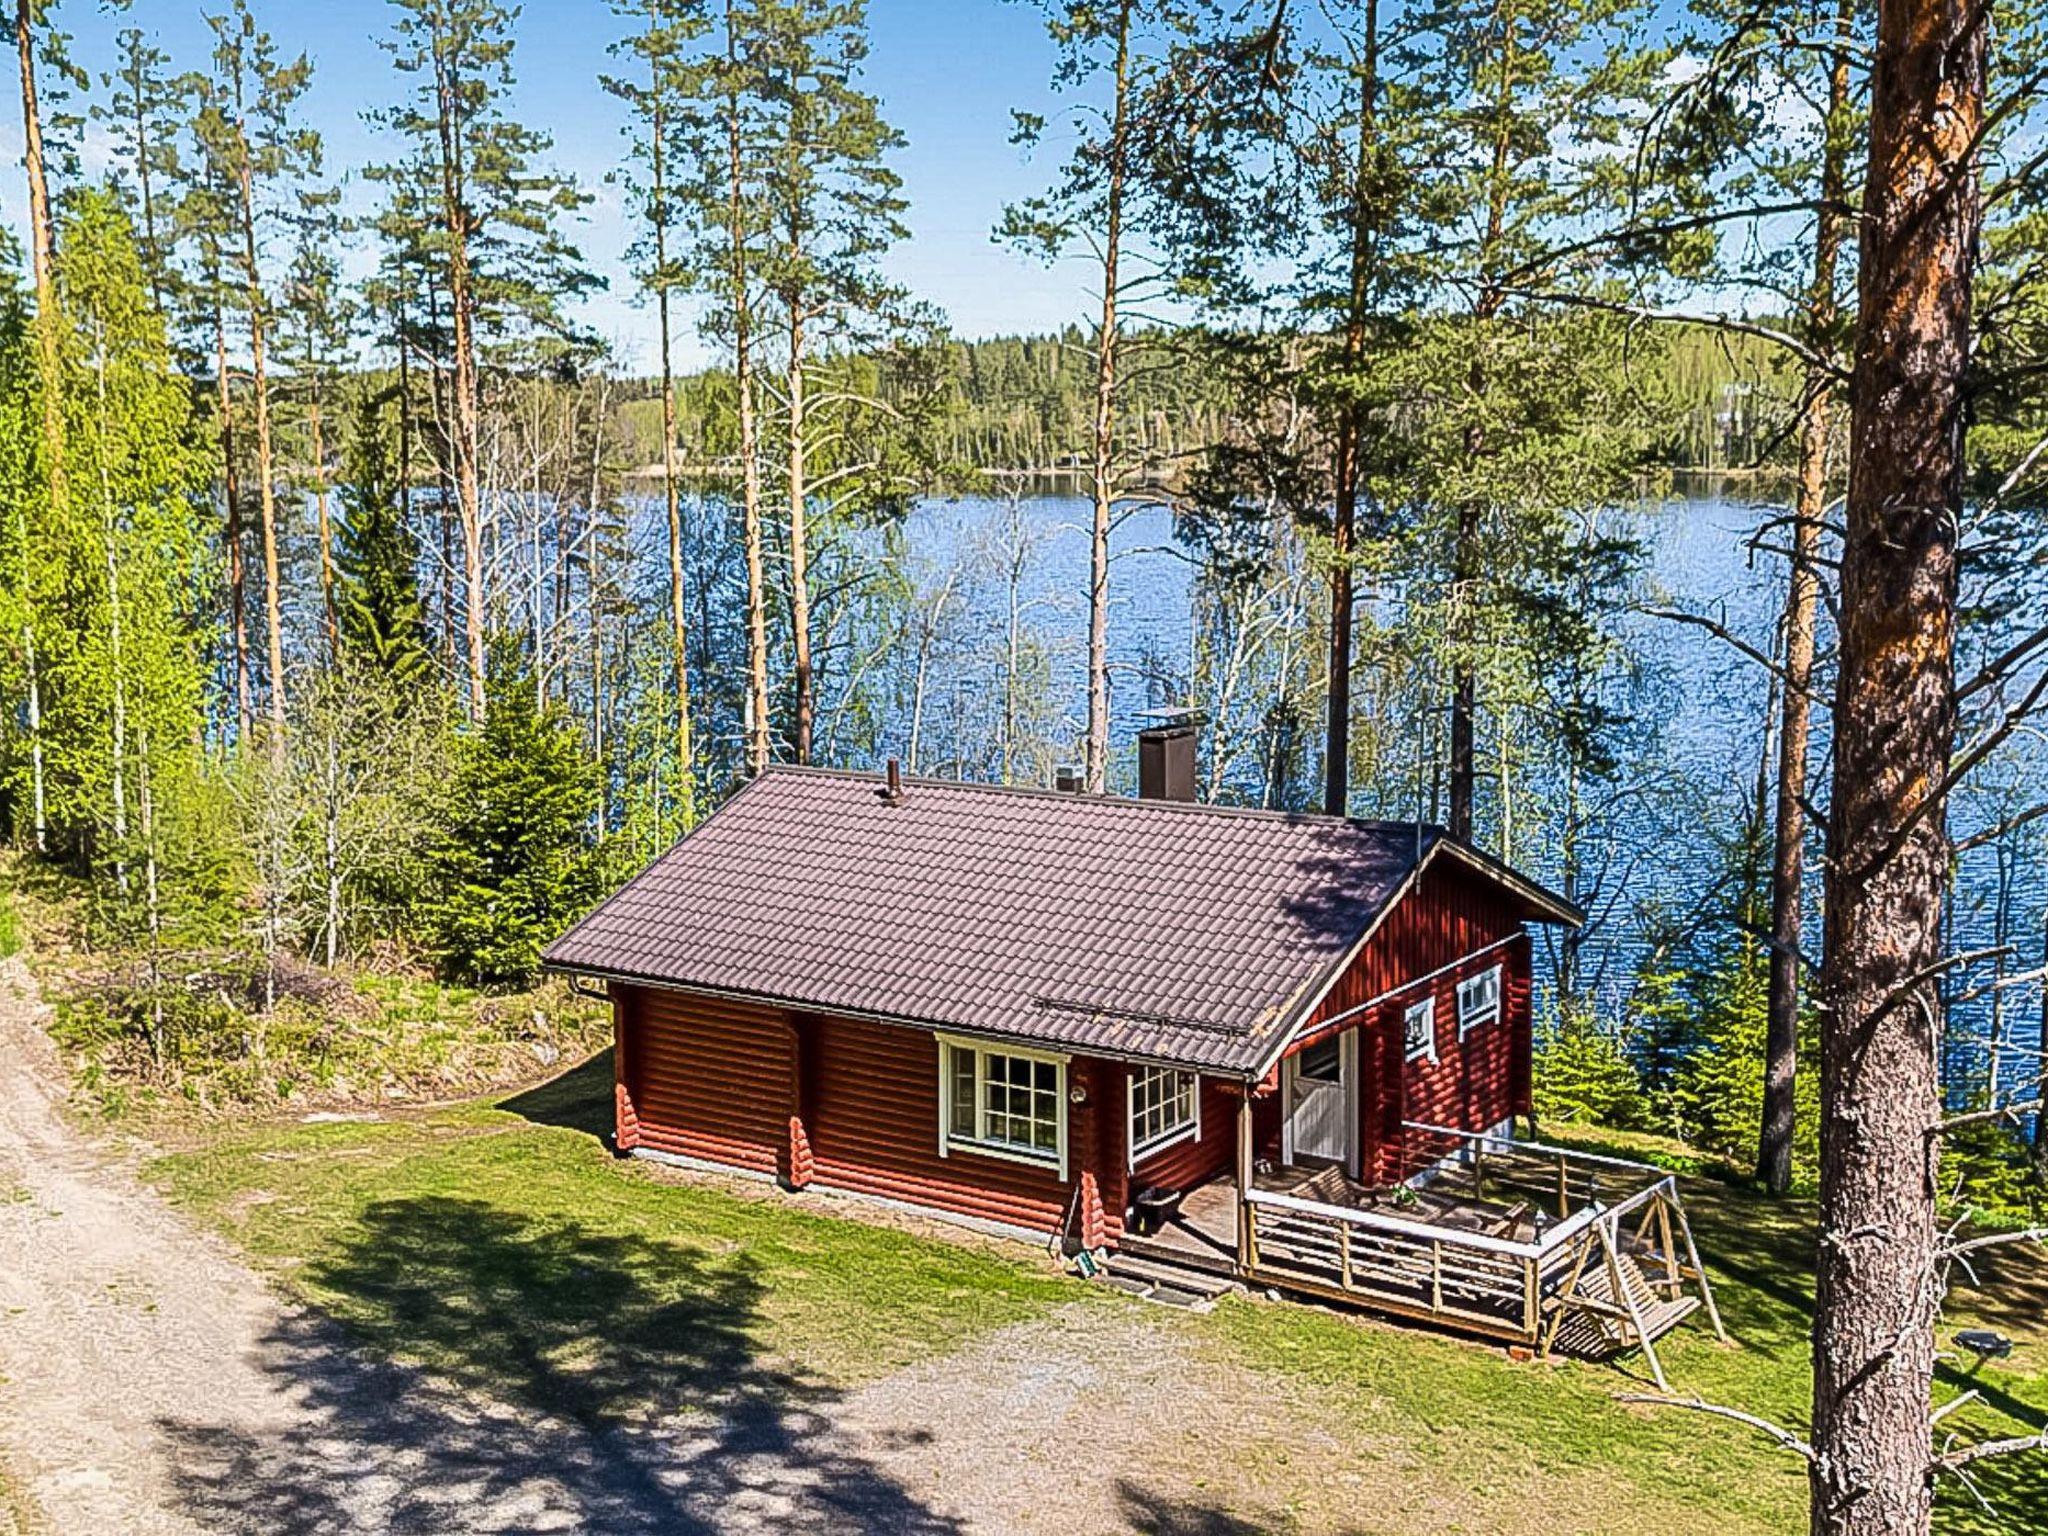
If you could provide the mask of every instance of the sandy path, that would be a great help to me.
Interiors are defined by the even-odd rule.
[[[1313,1513],[1268,1502],[1299,1477],[1262,1466],[1261,1450],[1319,1468],[1320,1491],[1357,1508],[1361,1447],[1333,1443],[1306,1406],[1274,1402],[1270,1386],[1203,1362],[1166,1312],[1145,1307],[1066,1307],[844,1396],[755,1394],[708,1412],[637,1423],[513,1411],[358,1355],[323,1318],[288,1306],[220,1240],[193,1227],[104,1151],[70,1132],[60,1113],[60,1065],[37,1020],[33,983],[18,960],[0,962],[0,1460],[46,1530],[180,1536],[195,1532],[329,1533],[602,1531],[1151,1532],[1225,1536],[1269,1527],[1327,1528]]]

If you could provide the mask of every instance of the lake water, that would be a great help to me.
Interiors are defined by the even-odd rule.
[[[1721,848],[1755,791],[1765,702],[1762,670],[1705,630],[1636,612],[1622,626],[1626,649],[1646,681],[1647,715],[1627,733],[1622,776],[1653,786],[1605,829],[1619,877],[1601,895],[1585,964],[1604,1009],[1619,1009],[1639,950],[1643,914],[1655,908],[1683,911],[1725,866]],[[1161,686],[1189,674],[1195,566],[1162,509],[1144,508],[1127,515],[1113,538],[1110,621],[1115,788],[1131,790],[1131,747],[1143,710],[1162,701]],[[1783,561],[1750,554],[1745,541],[1772,511],[1731,494],[1678,496],[1633,510],[1647,552],[1643,602],[1710,616],[1767,650],[1782,595]],[[1075,496],[1039,496],[1022,500],[1014,515],[1030,552],[1018,588],[1030,628],[1050,650],[1053,695],[1065,712],[1053,734],[1078,743],[1084,698],[1089,503]],[[2005,852],[1983,847],[1962,859],[1954,908],[1954,948],[1986,948],[2001,926],[2017,950],[2005,969],[2017,973],[2041,966],[2048,873],[2042,836],[2021,836]],[[964,568],[955,590],[982,624],[999,624],[1009,590],[963,553],[995,543],[1004,503],[972,498],[926,502],[911,516],[905,530],[913,563],[934,587],[951,565]],[[1951,823],[1958,836],[1995,822],[2026,788],[2048,796],[2041,755],[2015,753],[1955,805]],[[2040,990],[2028,985],[2004,993],[2004,1030],[2018,1045],[2038,1045]],[[1981,997],[1954,1010],[1958,1076],[1981,1072],[1963,1039],[1983,1036],[1992,1022],[1989,1001]],[[927,718],[987,704],[979,680],[962,674],[927,704]],[[1537,878],[1556,877],[1544,852],[1517,854]],[[1825,720],[1816,723],[1816,762],[1825,750]],[[1992,979],[1982,966],[1957,989]],[[925,771],[947,771],[928,754]]]

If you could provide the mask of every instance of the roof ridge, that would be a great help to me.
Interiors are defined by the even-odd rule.
[[[900,781],[905,789],[920,788],[951,792],[971,792],[1136,809],[1251,818],[1297,824],[1325,824],[1377,831],[1418,829],[1441,840],[1450,836],[1439,823],[1408,819],[1351,817],[1319,812],[1142,797],[1060,789],[1043,785],[999,784],[986,781],[946,779],[904,775]],[[758,778],[772,774],[824,778],[859,783],[885,783],[887,775],[879,771],[810,764],[769,763]]]

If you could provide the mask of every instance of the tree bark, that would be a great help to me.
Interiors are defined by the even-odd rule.
[[[1089,793],[1104,793],[1107,776],[1110,701],[1107,650],[1109,543],[1116,475],[1114,462],[1118,352],[1118,303],[1129,91],[1129,39],[1133,8],[1131,0],[1119,5],[1102,263],[1103,287],[1098,344],[1091,457],[1092,507],[1088,648],[1088,692],[1083,785]]]
[[[1363,403],[1354,395],[1343,408],[1334,458],[1334,501],[1324,812],[1343,816],[1348,806],[1354,587],[1352,572],[1361,448],[1365,424]],[[1372,256],[1371,173],[1374,144],[1378,51],[1378,0],[1366,0],[1364,49],[1360,78],[1359,132],[1352,195],[1352,242],[1343,354],[1347,389],[1356,390],[1356,376],[1364,355],[1366,311]]]
[[[1793,1175],[1804,899],[1805,808],[1819,586],[1818,567],[1827,484],[1833,384],[1826,372],[1815,367],[1807,374],[1800,426],[1800,458],[1791,567],[1783,620],[1784,668],[1774,826],[1765,1082],[1757,1176],[1772,1193],[1787,1193]],[[1827,350],[1837,318],[1836,279],[1844,222],[1835,209],[1845,196],[1848,144],[1849,44],[1854,15],[1846,1],[1837,10],[1837,48],[1829,72],[1829,101],[1821,175],[1822,212],[1818,215],[1813,272],[1807,307],[1808,342],[1817,350]]]
[[[1832,715],[1835,754],[1825,893],[1820,1226],[1815,1317],[1811,1526],[1818,1536],[1912,1536],[1928,1531],[1931,1513],[1930,1393],[1938,1302],[1936,1182],[1942,910],[1951,851],[1940,790],[1954,741],[1953,657],[1971,287],[1982,210],[1973,147],[1983,119],[1987,11],[1964,0],[1881,0],[1869,117],[1870,151],[1860,237],[1859,298],[1841,598],[1840,681]]]

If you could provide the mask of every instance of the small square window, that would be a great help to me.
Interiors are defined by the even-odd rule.
[[[1403,1017],[1404,1029],[1405,1059],[1411,1061],[1426,1058],[1432,1061],[1437,1060],[1434,1020],[1434,998],[1426,998],[1406,1008]]]
[[[1460,1035],[1494,1022],[1501,1016],[1501,968],[1497,965],[1460,983],[1457,990],[1457,999]]]
[[[1331,1034],[1303,1049],[1297,1057],[1295,1069],[1297,1077],[1320,1082],[1340,1082],[1342,1078],[1342,1053],[1340,1035]]]

